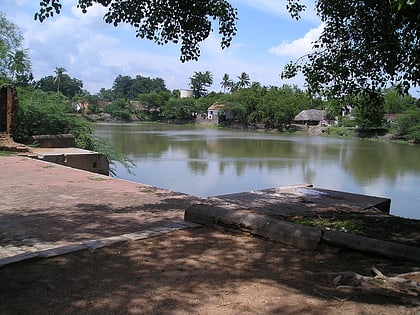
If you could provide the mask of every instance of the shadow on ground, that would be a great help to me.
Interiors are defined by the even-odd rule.
[[[414,314],[415,310],[400,298],[387,298],[373,294],[366,294],[341,297],[351,299],[345,302],[335,299],[338,295],[333,289],[332,278],[324,275],[314,275],[310,273],[352,270],[367,275],[372,264],[387,274],[411,271],[416,266],[355,252],[324,247],[317,251],[302,251],[264,240],[205,228],[197,228],[175,232],[157,237],[116,245],[98,250],[78,252],[49,259],[33,259],[0,268],[0,314],[306,314]]]

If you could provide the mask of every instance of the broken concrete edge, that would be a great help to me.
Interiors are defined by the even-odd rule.
[[[133,233],[130,233],[93,240],[89,240],[81,242],[77,242],[56,247],[45,250],[40,250],[16,254],[16,255],[0,258],[0,267],[10,264],[34,258],[49,258],[88,249],[93,250],[101,248],[119,243],[139,240],[153,237],[172,232],[178,230],[201,227],[203,225],[185,221],[170,221],[166,225],[138,231]]]
[[[379,240],[362,236],[336,231],[325,231],[322,236],[322,240],[333,245],[355,249],[361,251],[384,256],[393,259],[407,260],[420,263],[420,248],[392,242]]]
[[[314,228],[273,219],[267,216],[258,214],[244,212],[213,205],[203,204],[196,204],[186,208],[184,219],[186,221],[202,224],[208,226],[215,225],[234,226],[242,230],[246,230],[252,234],[258,235],[268,239],[295,246],[302,249],[313,250],[317,247],[321,239],[322,234],[321,230]]]
[[[416,263],[420,263],[420,248],[356,235],[337,231],[322,231],[321,229],[279,220],[271,218],[263,214],[256,214],[236,209],[231,209],[220,206],[207,204],[195,204],[186,209],[184,220],[209,226],[219,225],[224,227],[242,230],[261,237],[299,248],[305,250],[314,250],[323,242],[329,244],[387,257],[387,258],[412,261]]]

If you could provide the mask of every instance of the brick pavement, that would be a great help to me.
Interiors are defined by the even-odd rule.
[[[147,185],[135,183],[62,166],[19,156],[0,157],[0,266],[12,262],[38,256],[45,257],[88,248],[92,249],[118,242],[140,239],[190,227],[195,225],[183,221],[184,210],[192,204],[202,202],[200,198]]]

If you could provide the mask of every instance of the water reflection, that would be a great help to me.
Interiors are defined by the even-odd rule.
[[[207,196],[274,187],[299,183],[311,183],[319,187],[388,197],[392,199],[393,214],[420,218],[420,164],[418,160],[420,156],[420,147],[383,142],[348,140],[320,137],[277,135],[259,132],[231,131],[188,126],[173,126],[153,124],[117,124],[113,125],[96,125],[96,135],[106,138],[137,163],[136,176],[128,174],[122,167],[117,166],[117,175],[123,178],[200,196]]]

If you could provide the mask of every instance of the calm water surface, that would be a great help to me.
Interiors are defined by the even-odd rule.
[[[95,124],[95,134],[110,141],[137,164],[132,175],[120,165],[115,165],[116,177],[203,197],[304,183],[310,183],[317,187],[329,189],[391,198],[391,213],[400,216],[420,219],[420,146],[414,146],[384,142],[352,140],[314,136],[303,136],[276,134],[257,132],[210,129],[200,127],[157,124]]]

